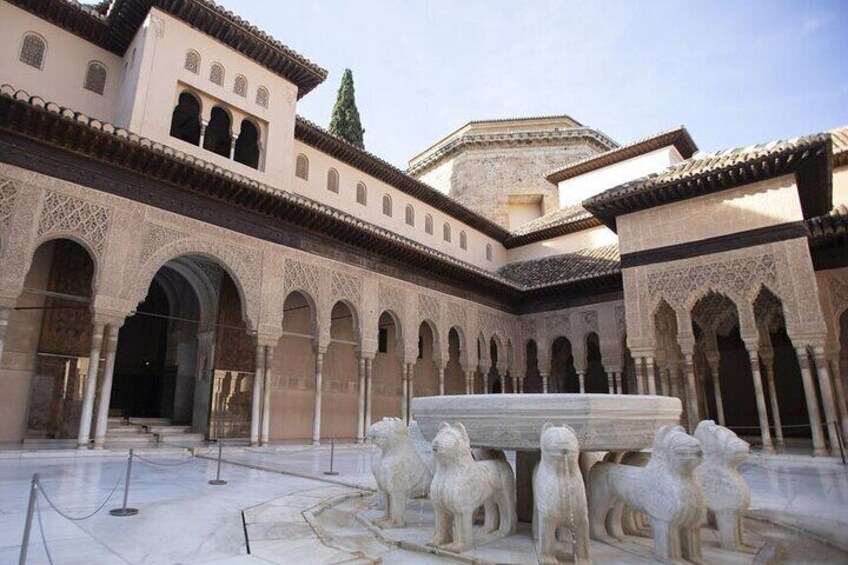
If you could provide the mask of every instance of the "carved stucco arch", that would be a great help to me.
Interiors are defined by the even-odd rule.
[[[139,266],[133,284],[125,295],[132,305],[138,305],[146,296],[150,285],[157,272],[170,261],[185,256],[201,256],[213,261],[226,272],[234,283],[239,295],[243,318],[250,332],[257,327],[258,319],[260,264],[240,260],[230,247],[213,241],[196,238],[186,238],[164,246],[153,253]]]
[[[465,329],[458,325],[451,325],[445,334],[448,337],[444,340],[445,354],[445,363],[449,360],[450,351],[449,353],[450,332],[454,330],[457,335],[459,348],[458,353],[458,359],[460,366],[464,369],[469,366],[469,362],[470,362]]]
[[[282,330],[285,316],[285,302],[294,294],[298,294],[304,298],[310,310],[310,332],[316,343],[320,335],[320,314],[318,310],[318,302],[311,292],[302,288],[297,287],[286,290],[283,299],[283,306],[282,315],[280,321],[280,327]],[[329,326],[327,330],[329,335]]]
[[[91,260],[93,265],[92,280],[92,300],[97,295],[100,289],[100,280],[102,272],[102,256],[96,251],[91,242],[78,234],[73,232],[57,231],[45,235],[34,240],[27,252],[26,259],[27,268],[23,272],[24,280],[32,267],[32,263],[36,252],[41,246],[50,242],[64,239],[74,242],[83,248],[86,252]],[[21,280],[21,287],[23,287],[23,280]]]
[[[442,356],[446,353],[442,351],[441,339],[438,324],[429,318],[421,318],[415,326],[417,329],[419,335],[420,333],[421,324],[426,324],[430,330],[433,337],[433,357],[435,362],[439,363],[444,359],[446,363],[447,359]]]
[[[363,332],[362,323],[362,317],[357,306],[347,299],[333,299],[329,310],[330,314],[328,332],[332,325],[332,311],[337,304],[342,304],[350,311],[352,318],[352,326],[354,333],[354,340],[356,343],[356,349],[361,351],[362,343],[362,336]]]

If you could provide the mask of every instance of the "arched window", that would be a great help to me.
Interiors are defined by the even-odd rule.
[[[233,92],[237,95],[242,97],[246,97],[248,86],[247,79],[242,75],[237,75],[235,79],[234,84]]]
[[[23,39],[19,56],[19,60],[23,63],[38,69],[42,69],[46,53],[46,43],[44,39],[35,33],[27,33]]]
[[[333,168],[329,168],[327,176],[327,190],[335,193],[339,193],[339,177],[338,172]]]
[[[106,68],[102,63],[95,61],[90,61],[87,67],[84,85],[84,89],[88,90],[100,95],[104,94],[107,74]]]
[[[387,216],[392,216],[392,198],[387,194],[383,194],[382,208],[383,214]]]
[[[430,235],[433,235],[434,231],[433,224],[433,219],[431,215],[426,213],[425,218],[425,232]]]
[[[199,100],[193,95],[187,92],[182,92],[179,97],[177,105],[172,114],[170,133],[171,136],[194,145],[199,145],[201,129],[201,108]]]
[[[407,225],[411,226],[415,226],[415,214],[414,209],[411,205],[407,205],[405,209],[405,221]]]
[[[224,74],[225,76],[224,67],[219,63],[213,63],[210,70],[210,74],[209,79],[211,82],[220,86],[223,86],[224,82]]]
[[[260,156],[259,137],[259,131],[255,124],[249,120],[244,120],[241,122],[240,133],[237,139],[234,151],[234,160],[253,168],[258,169]]]
[[[199,74],[201,60],[200,56],[197,52],[193,50],[189,50],[186,54],[184,65],[185,69],[194,74]]]
[[[451,228],[449,224],[448,223],[444,223],[443,228],[443,238],[445,242],[451,242]]]
[[[307,157],[303,154],[298,154],[296,161],[296,176],[304,180],[308,180],[309,174],[309,162]]]
[[[363,205],[367,205],[367,188],[365,184],[361,182],[357,183],[356,198],[357,203]]]
[[[486,245],[485,252],[487,262],[492,260],[492,248],[491,244],[487,243]]]
[[[461,231],[459,235],[459,240],[460,248],[466,251],[467,247],[467,236],[465,231]]]
[[[204,142],[204,148],[212,152],[225,157],[230,157],[231,139],[231,122],[230,115],[222,108],[217,106],[212,108],[210,119],[205,131]]]
[[[268,108],[269,100],[269,91],[264,87],[259,87],[257,91],[256,98],[256,104],[264,108]]]

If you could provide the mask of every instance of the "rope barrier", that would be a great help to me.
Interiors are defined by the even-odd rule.
[[[41,538],[45,553],[49,564],[53,565],[52,555],[51,554],[47,542],[42,521],[42,516],[40,504],[36,497],[36,507],[37,519]]]
[[[142,456],[135,452],[134,457],[142,461],[151,465],[165,467],[176,467],[188,464],[195,460],[194,456],[191,456],[188,460],[174,463],[157,462],[146,458]]]
[[[121,473],[106,499],[91,513],[81,517],[73,517],[63,512],[57,507],[44,490],[42,485],[38,482],[38,490],[43,496],[53,510],[57,512],[61,516],[71,521],[83,521],[89,519],[102,510],[115,493],[121,482],[124,476],[126,469],[124,469]]]

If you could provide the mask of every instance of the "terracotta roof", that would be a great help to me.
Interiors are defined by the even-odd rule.
[[[454,218],[500,242],[505,241],[511,234],[499,225],[480,215],[448,196],[409,175],[380,158],[349,143],[301,116],[297,116],[295,131],[296,139],[332,156],[438,209]]]
[[[572,284],[620,274],[621,270],[618,244],[586,249],[579,251],[508,264],[497,271],[499,275],[528,290],[534,290],[555,285]]]
[[[834,129],[829,132],[831,136],[833,146],[834,164],[836,166],[842,166],[848,164],[848,126],[842,126],[844,127]]]
[[[677,163],[660,172],[626,183],[585,200],[583,206],[614,230],[616,216],[711,193],[787,174],[797,173],[799,193],[804,214],[807,218],[825,213],[831,208],[832,182],[830,173],[831,135],[824,133],[741,148],[737,148],[711,153],[698,153],[688,160]]]
[[[7,1],[118,55],[123,55],[151,8],[157,8],[177,18],[297,85],[299,99],[326,79],[327,71],[318,66],[272,37],[238,16],[209,0],[113,0],[106,16],[101,14],[98,6],[87,6],[71,0],[7,0]]]
[[[602,225],[597,219],[580,204],[576,204],[562,208],[526,223],[512,231],[511,235],[503,244],[508,248],[513,248]]]
[[[688,132],[684,126],[679,126],[673,129],[667,130],[631,143],[584,159],[567,165],[559,169],[549,172],[545,178],[550,182],[556,184],[562,181],[633,158],[670,145],[674,145],[685,160],[691,157],[698,149]]]

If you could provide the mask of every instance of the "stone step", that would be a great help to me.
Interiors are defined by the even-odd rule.
[[[126,423],[126,419],[122,416],[111,416],[107,418],[107,423],[110,425],[122,425]]]
[[[203,443],[205,440],[204,434],[194,433],[180,433],[178,434],[158,434],[159,442],[172,445],[195,445]]]
[[[140,425],[147,426],[168,426],[172,423],[170,418],[141,418],[130,417],[128,420],[130,424]]]
[[[122,426],[118,426],[112,427],[107,428],[107,436],[116,436],[133,435],[137,434],[144,433],[144,430],[142,426],[137,426],[126,425]]]
[[[151,433],[158,434],[171,434],[192,433],[192,426],[163,426],[155,425],[153,426],[147,426],[147,430]]]
[[[156,437],[152,434],[138,434],[134,435],[107,436],[106,443],[110,446],[116,445],[121,446],[151,445],[156,443]]]

